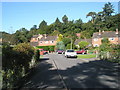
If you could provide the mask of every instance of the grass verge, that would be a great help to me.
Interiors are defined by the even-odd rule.
[[[94,54],[83,54],[85,55],[81,54],[83,55],[77,55],[77,58],[95,58],[97,56]]]

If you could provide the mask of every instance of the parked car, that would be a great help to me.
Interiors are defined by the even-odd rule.
[[[79,50],[75,52],[78,54],[87,54],[87,51],[85,50]]]
[[[66,50],[65,53],[65,57],[68,57],[66,58],[71,57],[76,57],[77,59],[77,53],[73,50]]]
[[[44,49],[39,49],[40,53],[40,55],[48,54],[49,51],[45,51]]]
[[[64,54],[64,50],[57,50],[57,53],[60,54]]]

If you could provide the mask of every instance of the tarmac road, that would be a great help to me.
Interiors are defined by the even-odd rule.
[[[118,89],[119,87],[119,81],[118,72],[117,68],[113,69],[107,68],[103,66],[103,67],[100,65],[102,61],[98,60],[90,59],[83,59],[69,58],[65,58],[63,54],[59,54],[53,53],[52,54],[46,55],[44,56],[43,61],[41,61],[37,68],[37,73],[25,84],[23,88],[63,88],[67,89],[72,88],[114,88]],[[114,65],[113,65],[109,67],[114,67]],[[110,64],[105,64],[108,65]]]

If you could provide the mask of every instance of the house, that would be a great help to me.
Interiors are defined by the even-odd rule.
[[[40,34],[38,35],[33,35],[33,36],[30,41],[31,42],[38,42],[39,40],[40,39],[44,36]]]
[[[55,46],[57,42],[57,37],[59,36],[48,36],[45,34],[41,35],[41,34],[37,35],[33,35],[33,36],[30,41],[30,44],[33,46]]]
[[[38,41],[44,36],[40,34],[38,35],[33,35],[33,36],[30,41],[30,45],[33,46],[38,46]]]
[[[84,41],[88,42],[90,44],[87,46],[92,46],[92,39],[76,39],[75,43],[74,43],[79,49],[79,44],[78,46],[79,42]]]
[[[49,36],[45,35],[45,36],[41,38],[38,42],[38,46],[55,46],[56,45],[58,36]]]
[[[117,28],[116,31],[102,31],[102,33],[100,29],[99,32],[93,33],[92,41],[92,45],[95,47],[99,47],[102,43],[101,40],[104,38],[108,38],[108,40],[109,40],[111,44],[120,44],[120,32],[118,30]]]

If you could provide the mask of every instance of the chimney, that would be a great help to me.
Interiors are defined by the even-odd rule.
[[[47,36],[48,35],[44,34],[46,40],[47,37]]]
[[[116,29],[116,33],[114,34],[118,34],[118,29]]]
[[[101,30],[99,30],[99,35],[101,35]]]

